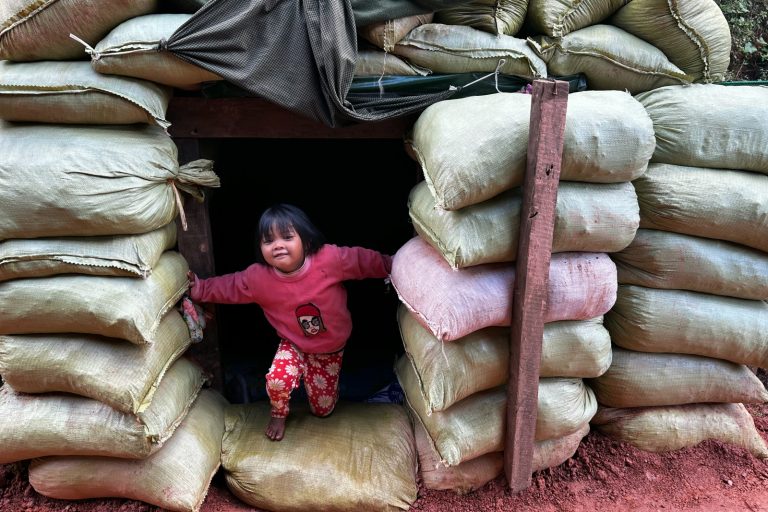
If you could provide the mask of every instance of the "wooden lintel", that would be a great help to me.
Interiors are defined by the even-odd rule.
[[[535,80],[533,84],[526,171],[523,186],[523,196],[516,268],[516,277],[513,289],[508,392],[507,401],[504,464],[505,473],[511,492],[518,492],[530,487],[538,403],[539,372],[544,323],[544,314],[546,306],[557,193],[561,166],[568,91],[568,81]]]

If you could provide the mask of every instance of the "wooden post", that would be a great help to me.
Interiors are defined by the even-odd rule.
[[[539,372],[551,253],[558,185],[561,165],[568,90],[568,81],[535,80],[533,84],[526,171],[523,186],[523,196],[515,281],[513,291],[509,370],[504,461],[505,474],[511,491],[518,492],[530,487],[538,402]]]

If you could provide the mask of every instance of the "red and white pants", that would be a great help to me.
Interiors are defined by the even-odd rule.
[[[288,415],[290,396],[293,390],[297,388],[302,377],[312,413],[317,416],[327,416],[332,412],[337,402],[339,393],[339,380],[343,351],[326,354],[304,353],[288,340],[281,340],[271,366],[266,376],[266,389],[269,396],[272,408],[271,413],[272,417],[283,418]]]

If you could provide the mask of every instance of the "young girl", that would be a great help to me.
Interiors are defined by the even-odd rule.
[[[258,262],[239,272],[202,280],[190,272],[190,296],[195,301],[227,304],[254,303],[259,305],[281,340],[266,378],[271,405],[271,416],[265,435],[276,442],[283,438],[291,393],[297,387],[302,377],[312,413],[323,418],[332,413],[338,399],[339,375],[344,348],[352,329],[351,316],[346,304],[347,294],[342,282],[346,280],[389,277],[392,256],[361,247],[342,247],[325,243],[323,236],[303,211],[293,205],[279,204],[266,209],[259,221],[258,230],[261,252]]]

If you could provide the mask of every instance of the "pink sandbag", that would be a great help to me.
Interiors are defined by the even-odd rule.
[[[434,336],[443,341],[452,341],[485,327],[511,325],[512,293],[515,277],[515,265],[507,263],[486,264],[454,270],[436,250],[421,238],[417,236],[405,243],[395,254],[392,266],[391,281],[401,301]],[[617,298],[617,268],[608,255],[603,253],[566,252],[552,255],[549,276],[547,305],[544,322],[567,320],[585,320],[599,316],[611,309]]]

